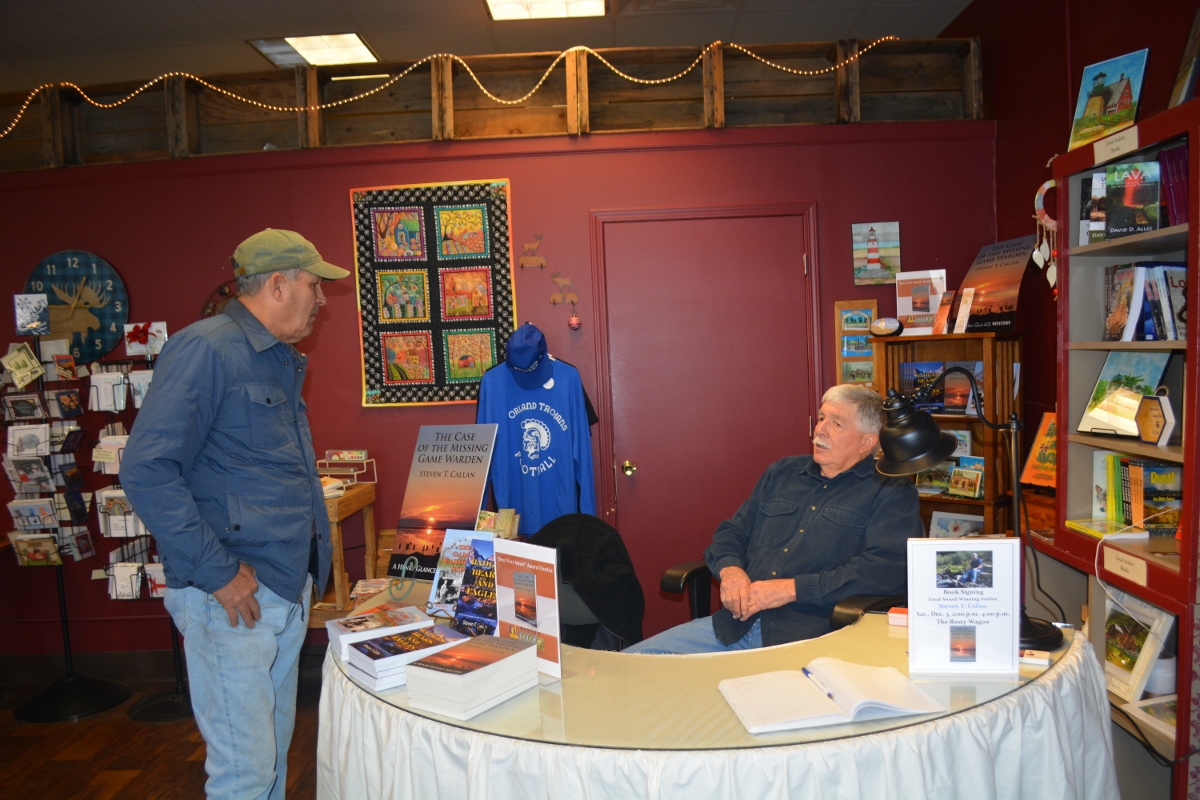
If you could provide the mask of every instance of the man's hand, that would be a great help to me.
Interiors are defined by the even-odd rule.
[[[796,600],[795,581],[791,579],[775,579],[753,582],[750,586],[748,605],[751,614],[764,610],[783,606]]]
[[[254,567],[244,562],[240,562],[238,572],[231,581],[213,593],[213,597],[224,607],[228,615],[231,627],[237,627],[239,613],[248,628],[253,628],[255,622],[261,618],[261,611],[254,594],[258,587]]]
[[[751,591],[751,582],[749,576],[742,568],[735,566],[729,566],[722,569],[719,574],[720,584],[720,598],[723,606],[730,611],[737,620],[745,620],[752,612],[748,610]]]

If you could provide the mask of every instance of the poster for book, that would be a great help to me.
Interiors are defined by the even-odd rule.
[[[1020,619],[1020,567],[1018,539],[933,539],[908,540],[909,620],[909,674],[944,674],[1009,675],[1017,672]]]
[[[962,283],[962,289],[973,289],[966,332],[1015,331],[1018,298],[1022,280],[1033,251],[1036,235],[1031,235],[984,246],[978,253]]]
[[[359,299],[363,376],[363,405],[371,407],[471,402],[477,398],[480,376],[495,363],[515,325],[516,314],[510,249],[509,180],[507,179],[356,189],[350,191],[356,242],[356,282]]]
[[[901,336],[928,335],[932,334],[941,296],[946,288],[946,270],[929,270],[914,272],[902,272],[897,275],[896,281],[897,303],[897,317],[904,326]]]
[[[536,642],[539,672],[554,678],[561,678],[559,610],[557,591],[557,553],[555,549],[512,540],[496,539],[494,543],[496,594],[497,636]]]

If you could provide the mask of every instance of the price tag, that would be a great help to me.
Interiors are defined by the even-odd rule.
[[[1145,561],[1133,555],[1108,547],[1104,547],[1104,569],[1112,573],[1117,574],[1135,584],[1143,587],[1147,586],[1147,565]]]
[[[101,446],[93,449],[92,454],[92,461],[98,463],[115,463],[117,454],[115,450],[107,449]]]

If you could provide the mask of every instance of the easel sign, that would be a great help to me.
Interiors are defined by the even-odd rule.
[[[835,337],[836,377],[838,382],[858,384],[870,388],[875,388],[877,379],[874,373],[874,351],[870,326],[878,315],[877,299],[855,300],[835,301]]]
[[[909,674],[942,675],[1013,675],[1019,672],[1020,588],[1020,540],[1015,538],[993,539],[908,539],[909,649]]]

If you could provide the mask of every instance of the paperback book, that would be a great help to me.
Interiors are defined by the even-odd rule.
[[[395,668],[405,666],[418,659],[436,652],[468,638],[466,635],[444,625],[436,624],[430,626],[350,643],[349,661],[367,672],[378,675]]]
[[[536,685],[538,672],[536,646],[533,642],[482,635],[411,663],[407,669],[409,705],[414,708],[431,711],[460,719],[468,719]]]
[[[433,625],[433,620],[419,609],[398,601],[391,601],[376,607],[368,612],[326,622],[330,645],[343,661],[348,661],[351,643],[382,636],[400,633]]]
[[[749,733],[758,734],[829,725],[843,724],[882,717],[946,712],[945,707],[893,667],[872,667],[827,657],[812,659],[805,669],[779,671],[722,680],[717,687]]]
[[[1138,432],[1135,417],[1137,409],[1144,395],[1154,394],[1165,372],[1170,355],[1168,351],[1109,351],[1078,427],[1079,433],[1104,433],[1137,438]]]
[[[451,529],[446,531],[437,566],[432,583],[431,594],[426,606],[427,613],[445,618],[453,618],[457,607],[468,565],[476,554],[475,541],[491,541],[492,533],[484,531]]]
[[[557,568],[557,552],[554,548],[507,540],[495,540],[497,607],[497,636],[535,643],[539,672],[552,678],[561,678],[560,627]]]
[[[1157,161],[1124,163],[1106,166],[1106,241],[1158,229],[1159,225],[1159,211],[1160,167]]]
[[[489,538],[474,538],[472,542],[472,552],[464,569],[464,574],[454,613],[454,628],[473,636],[490,636],[496,632],[496,589],[493,539]]]
[[[902,362],[899,367],[901,393],[913,399],[915,408],[932,413],[941,413],[944,405],[944,387],[940,384],[930,389],[944,368],[943,362],[927,361],[929,362]],[[923,402],[916,402],[917,394],[921,389],[930,392]]]

